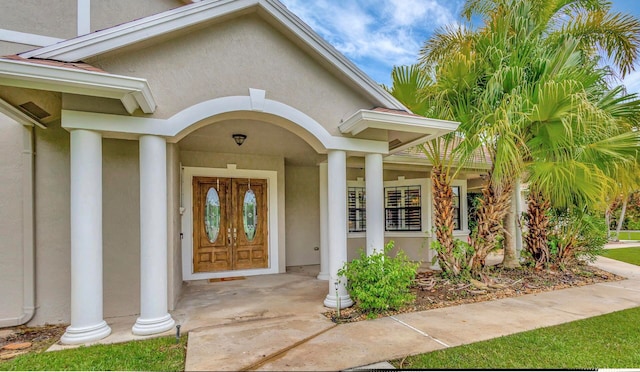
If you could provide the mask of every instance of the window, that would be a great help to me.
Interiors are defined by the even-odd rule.
[[[349,232],[366,232],[366,202],[365,187],[348,187],[348,222]]]
[[[460,187],[458,186],[452,186],[453,196],[453,214],[454,230],[461,230],[461,224],[460,203],[461,199],[460,198]]]
[[[418,184],[411,186],[403,186],[387,187],[384,189],[385,203],[385,231],[421,231],[422,227],[421,188]]]
[[[425,178],[407,179],[400,177],[396,180],[384,181],[383,201],[385,224],[385,237],[422,237],[429,230],[430,222],[429,210],[431,204],[429,200],[429,180]],[[365,182],[361,177],[356,180],[347,182],[348,233],[350,238],[364,237],[367,228],[366,213],[366,193]]]

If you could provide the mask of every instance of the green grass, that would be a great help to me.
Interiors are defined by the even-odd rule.
[[[627,248],[623,248],[609,249],[604,251],[601,255],[605,257],[628,263],[635,265],[640,266],[640,247],[631,247]]]
[[[111,370],[180,371],[184,370],[187,336],[183,335],[179,344],[175,344],[175,337],[166,337],[108,345],[96,345],[58,351],[26,354],[5,362],[0,362],[0,370]]]
[[[619,237],[620,240],[640,240],[640,232],[638,231],[621,231]],[[615,233],[615,231],[612,232]]]
[[[539,329],[472,344],[442,350],[407,358],[401,368],[420,369],[510,369],[625,368],[637,368],[640,364],[640,307],[551,327]],[[392,362],[397,368],[400,363],[400,359]],[[532,313],[532,318],[539,315]]]

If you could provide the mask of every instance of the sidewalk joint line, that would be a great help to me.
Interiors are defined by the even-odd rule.
[[[450,346],[434,337],[433,337],[426,333],[392,316],[390,316],[390,318],[399,323],[409,328],[422,335],[431,339],[447,348],[450,347]]]
[[[620,286],[618,286],[607,284],[599,283],[603,286],[615,288],[628,290],[633,291],[640,292],[640,290],[632,288],[628,288]]]

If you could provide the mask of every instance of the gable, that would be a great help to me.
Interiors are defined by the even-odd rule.
[[[358,91],[346,84],[332,72],[257,15],[252,13],[147,46],[142,49],[110,52],[88,60],[93,65],[115,74],[130,75],[146,79],[153,90],[158,107],[153,117],[167,118],[192,105],[214,98],[239,95],[246,96],[249,88],[265,89],[267,98],[288,104],[304,112],[326,127],[333,134],[339,134],[337,126],[344,119],[359,109],[372,107],[376,104],[365,97]]]
[[[339,52],[325,41],[277,0],[221,0],[219,1],[205,1],[191,4],[76,38],[61,42],[54,45],[22,53],[20,57],[52,59],[68,62],[84,60],[112,51],[142,45],[151,40],[169,37],[173,34],[188,32],[196,28],[205,27],[209,24],[251,13],[258,14],[278,28],[292,40],[324,65],[336,71],[341,80],[359,90],[378,106],[406,110],[402,104],[385,91]]]

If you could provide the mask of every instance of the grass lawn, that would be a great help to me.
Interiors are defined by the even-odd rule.
[[[406,358],[401,368],[418,369],[533,369],[604,368],[637,368],[640,364],[640,353],[637,348],[640,343],[640,307],[601,316],[502,337],[495,339],[433,352]],[[400,364],[400,359],[392,362],[397,368]]]
[[[103,371],[108,370],[183,371],[184,367],[186,351],[187,336],[183,335],[179,344],[175,344],[175,337],[166,337],[108,345],[96,345],[52,352],[43,352],[26,354],[5,362],[0,362],[0,370],[99,370]]]
[[[605,250],[602,254],[602,256],[613,259],[640,266],[640,247],[631,247],[629,248],[623,248],[611,249]]]
[[[620,240],[640,240],[640,232],[638,231],[621,231],[619,237]]]

